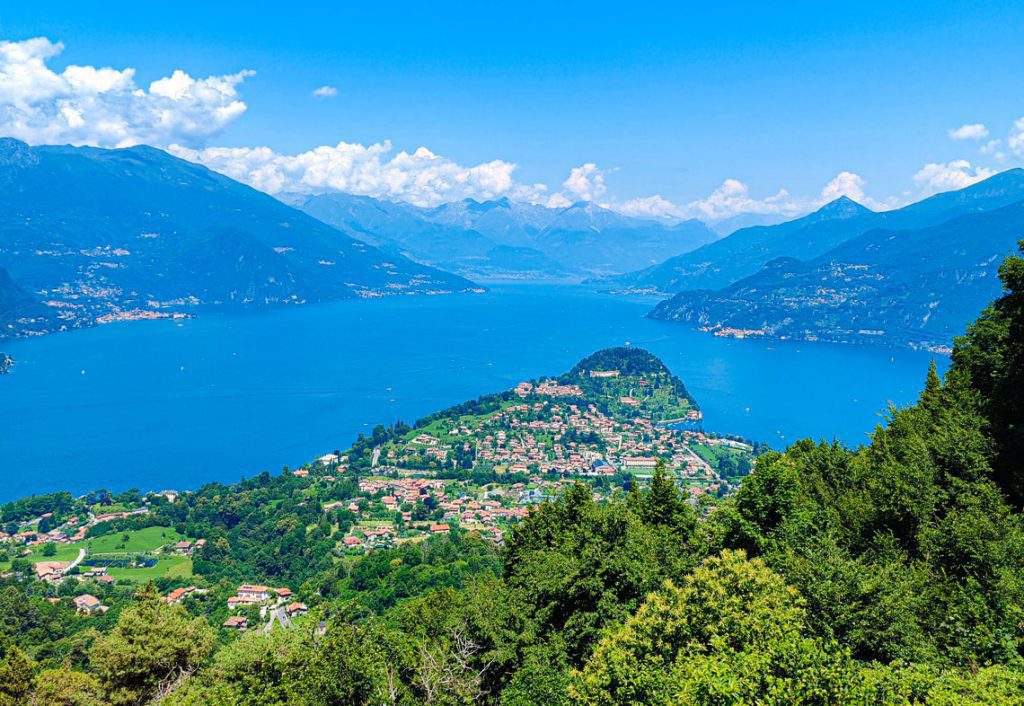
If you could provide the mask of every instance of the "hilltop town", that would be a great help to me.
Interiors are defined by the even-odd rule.
[[[345,450],[332,451],[275,478],[264,474],[234,489],[215,485],[193,493],[167,490],[145,494],[96,492],[76,499],[65,493],[20,500],[0,507],[0,573],[35,579],[48,588],[52,599],[85,618],[98,618],[133,594],[138,586],[153,581],[169,605],[181,604],[204,615],[227,632],[292,627],[320,597],[294,573],[271,571],[249,557],[288,533],[276,522],[268,540],[259,542],[254,529],[224,533],[223,523],[205,524],[194,517],[206,508],[223,515],[224,505],[257,490],[280,512],[300,511],[308,527],[287,526],[308,549],[309,569],[351,564],[372,552],[448,537],[472,538],[494,548],[503,546],[510,531],[538,505],[558,497],[577,483],[587,484],[596,502],[607,502],[647,483],[659,466],[701,513],[708,513],[750,470],[758,445],[704,431],[700,408],[684,386],[658,359],[642,350],[623,348],[598,352],[559,377],[519,382],[514,388],[459,405],[409,425],[380,426]]]

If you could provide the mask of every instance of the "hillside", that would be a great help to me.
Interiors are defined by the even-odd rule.
[[[934,226],[964,215],[998,209],[1024,199],[1024,168],[1005,171],[962,190],[942,193],[899,209],[874,213],[843,196],[804,217],[778,225],[743,228],[722,239],[644,270],[609,279],[602,284],[619,289],[672,293],[689,290],[717,290],[757,273],[770,261],[780,257],[808,260],[818,257],[847,241],[873,229],[900,230],[917,230]]]
[[[483,202],[468,199],[428,209],[344,194],[327,194],[289,199],[298,207],[317,218],[347,230],[376,246],[471,277],[535,279],[596,276],[624,272],[657,262],[716,240],[719,236],[697,220],[670,223],[627,217],[592,203],[580,202],[563,209],[513,202],[506,198]]]
[[[930,367],[917,404],[890,411],[861,448],[802,439],[784,451],[762,452],[735,492],[712,493],[690,473],[704,469],[692,454],[715,439],[600,412],[599,401],[618,386],[669,374],[659,360],[640,350],[612,349],[596,352],[559,378],[524,382],[512,391],[460,405],[409,426],[379,427],[346,452],[331,453],[298,469],[183,492],[34,496],[0,506],[4,526],[0,609],[0,697],[5,703],[320,706],[327,704],[630,706],[641,704],[976,706],[1024,703],[1024,553],[1021,386],[1024,381],[1024,257],[1009,257],[999,270],[1005,291],[958,340],[944,380]],[[552,464],[523,470],[505,453],[544,454],[560,445],[581,455],[592,447],[614,455],[629,443],[661,458],[652,468],[625,473]],[[752,448],[719,438],[718,450],[750,454]],[[86,564],[68,565],[80,548],[92,548]],[[597,400],[588,400],[580,380],[594,381]]]
[[[998,266],[1024,235],[1024,201],[997,210],[961,216],[934,227],[915,230],[871,230],[807,262],[784,257],[771,261],[760,272],[717,291],[682,292],[655,307],[650,317],[685,322],[722,335],[753,336],[840,342],[864,342],[946,349],[978,309],[999,294]]]
[[[12,280],[4,286],[10,293],[11,284],[46,306],[42,315],[36,307],[26,316],[8,294],[0,294],[0,320],[10,323],[0,335],[59,330],[110,319],[165,315],[205,308],[293,304],[398,293],[432,293],[458,291],[473,287],[467,280],[381,251],[249,187],[202,167],[145,146],[114,150],[66,147],[33,147],[9,138],[0,140],[0,263]]]

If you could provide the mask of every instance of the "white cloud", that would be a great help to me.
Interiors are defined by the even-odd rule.
[[[1006,155],[1001,149],[1003,142],[999,138],[987,141],[986,144],[979,148],[979,153],[985,155],[990,155],[997,160],[1003,161],[1006,157]]]
[[[598,201],[607,191],[605,176],[615,170],[602,170],[594,163],[587,163],[579,167],[572,168],[569,176],[563,184],[564,196],[568,201],[570,196],[576,200],[591,201]]]
[[[988,168],[979,166],[973,167],[968,160],[961,159],[951,161],[947,163],[930,163],[925,165],[914,176],[915,183],[922,189],[923,195],[961,189],[983,180],[994,175],[996,171]]]
[[[681,217],[682,209],[676,204],[658,195],[636,198],[609,207],[620,213],[636,217],[660,219]]]
[[[246,148],[224,148],[214,147],[198,150],[175,145],[170,148],[173,154],[200,163],[270,194],[285,192],[313,193],[336,191],[407,201],[420,206],[432,206],[469,197],[484,200],[507,196],[517,200],[537,202],[546,198],[545,185],[522,185],[513,179],[514,163],[497,160],[466,167],[422,147],[411,153],[402,150],[395,155],[390,141],[368,145],[340,142],[335,146],[323,146],[295,155],[282,155],[266,147]]]
[[[989,129],[983,124],[977,123],[975,124],[965,124],[955,129],[950,129],[948,132],[949,137],[957,141],[972,140],[978,141],[986,138],[989,134]]]
[[[247,105],[240,100],[236,87],[253,72],[243,71],[229,75],[196,79],[181,70],[149,84],[148,90],[135,85],[133,68],[118,69],[71,65],[59,74],[48,67],[47,62],[60,54],[64,47],[43,37],[18,42],[0,41],[0,133],[36,144],[66,143],[118,147],[144,143],[161,146],[174,142],[190,145],[202,144],[244,113]]]
[[[334,97],[338,95],[338,89],[329,85],[322,85],[311,92],[314,97],[319,97],[323,98],[328,97]]]
[[[812,211],[844,195],[874,210],[887,210],[901,205],[900,200],[892,196],[883,200],[874,199],[865,193],[865,180],[854,172],[844,171],[838,174],[825,185],[817,197],[794,197],[784,188],[773,195],[760,199],[751,196],[749,186],[738,179],[727,179],[707,197],[684,205],[678,205],[658,195],[633,199],[622,203],[613,203],[609,207],[627,215],[651,218],[697,218],[711,223],[743,214],[777,215],[788,218]]]
[[[686,215],[710,221],[720,220],[744,213],[771,214],[795,214],[801,210],[800,205],[791,199],[789,193],[784,189],[764,199],[755,199],[750,196],[749,187],[741,181],[734,179],[727,179],[706,198],[689,203],[681,212]]]
[[[854,201],[875,211],[881,211],[890,210],[904,204],[901,200],[893,195],[880,200],[867,195],[865,191],[866,181],[858,174],[848,171],[843,171],[827,183],[821,193],[816,206],[824,205],[842,196],[849,198]]]
[[[1018,156],[1024,158],[1024,117],[1016,120],[1013,124],[1010,135],[1007,142],[1009,148]]]
[[[843,171],[826,184],[821,193],[821,203],[828,203],[840,197],[845,196],[859,203],[863,203],[867,197],[864,192],[865,180],[857,174],[847,171]]]

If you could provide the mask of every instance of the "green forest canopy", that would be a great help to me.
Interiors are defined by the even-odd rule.
[[[600,505],[581,484],[529,515],[500,552],[459,534],[427,544],[421,554],[404,549],[372,554],[353,569],[321,562],[304,529],[318,520],[316,505],[270,504],[296,490],[286,480],[254,479],[235,491],[202,493],[179,520],[220,526],[222,537],[200,561],[234,561],[231,536],[248,546],[249,560],[274,567],[275,554],[260,555],[261,541],[284,552],[308,578],[303,592],[317,597],[325,631],[309,627],[217,642],[207,623],[144,592],[103,634],[85,635],[60,655],[18,641],[46,620],[37,601],[13,584],[0,590],[0,636],[6,653],[0,667],[0,703],[139,704],[158,698],[169,706],[209,704],[339,704],[650,705],[689,704],[1024,704],[1024,466],[1020,463],[1024,431],[1024,258],[1012,257],[1000,268],[1005,291],[956,342],[952,365],[943,380],[931,368],[917,404],[890,412],[864,448],[806,440],[762,457],[737,494],[702,521],[660,469],[646,491],[635,486],[625,501]]]

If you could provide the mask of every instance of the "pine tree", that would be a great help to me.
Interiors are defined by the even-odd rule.
[[[0,706],[16,706],[27,703],[31,688],[35,663],[17,647],[12,647],[8,653],[6,658],[0,665]]]

